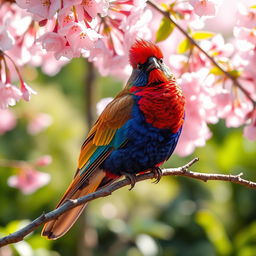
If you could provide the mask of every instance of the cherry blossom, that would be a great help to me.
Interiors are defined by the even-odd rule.
[[[7,106],[14,106],[18,100],[19,101],[21,99],[22,95],[21,91],[15,86],[11,84],[3,84],[0,80],[0,109],[4,109],[9,107]]]
[[[50,115],[43,113],[39,113],[31,119],[27,127],[28,134],[35,135],[39,133],[48,127],[52,124],[52,117]]]
[[[249,125],[245,126],[244,131],[244,135],[247,139],[252,140],[256,140],[256,111],[254,110],[251,115],[252,116],[251,119],[251,123]]]
[[[192,153],[196,147],[200,146],[204,146],[207,139],[211,138],[211,133],[207,125],[207,119],[213,123],[214,123],[218,120],[214,117],[215,106],[211,100],[211,91],[204,89],[204,85],[202,85],[202,78],[205,77],[204,70],[202,73],[201,71],[196,73],[184,73],[178,83],[181,84],[186,100],[186,111],[185,120],[182,133],[176,151],[176,153],[182,156],[188,155]]]
[[[5,26],[0,26],[0,50],[5,51],[11,49],[14,44],[14,39],[11,34],[7,31]]]
[[[189,2],[194,8],[195,13],[200,16],[215,16],[216,14],[219,2],[218,0],[189,0]]]
[[[88,21],[91,21],[92,19],[97,17],[97,14],[102,14],[100,15],[106,16],[108,11],[109,6],[109,2],[105,0],[83,0],[78,2],[75,6],[77,14],[78,20],[83,20],[85,16],[87,17]]]
[[[243,51],[248,51],[254,48],[256,44],[256,28],[250,29],[249,29],[245,27],[235,27],[233,31],[234,32],[234,36],[237,38],[237,42],[236,43],[238,47],[239,48]]]
[[[63,50],[64,49],[67,42],[67,41],[64,37],[59,34],[55,32],[48,32],[44,34],[39,38],[38,38],[37,42],[42,43],[42,47],[47,51],[51,51],[55,52],[56,56],[60,55],[60,54]]]
[[[33,1],[18,0],[15,2],[4,2],[0,9],[0,37],[1,63],[2,67],[0,75],[0,109],[15,105],[21,99],[28,101],[35,92],[23,81],[21,69],[24,65],[30,65],[42,68],[43,72],[54,76],[71,58],[84,57],[91,61],[102,75],[112,75],[126,81],[131,71],[128,61],[129,48],[137,38],[155,41],[163,16],[147,4],[146,0],[112,0],[93,0]],[[177,51],[177,47],[185,38],[176,28],[163,40],[158,44],[165,54],[165,61],[174,73],[183,89],[187,102],[186,120],[180,142],[176,152],[182,155],[186,155],[192,153],[195,147],[204,145],[211,135],[208,125],[218,122],[220,118],[224,119],[227,127],[238,127],[246,124],[243,135],[250,139],[255,139],[255,116],[248,116],[254,110],[252,103],[237,86],[233,83],[197,48],[190,45],[182,52]],[[246,90],[252,99],[256,100],[256,72],[255,68],[256,56],[255,46],[256,42],[256,8],[238,4],[236,15],[237,19],[229,27],[234,27],[233,32],[234,38],[229,37],[232,33],[231,29],[226,34],[227,39],[220,34],[214,34],[201,38],[194,38],[201,47],[225,70],[237,78],[242,87]],[[222,0],[193,0],[161,1],[156,2],[171,13],[173,18],[192,36],[197,32],[205,29],[206,19],[216,16]],[[52,122],[51,116],[41,113],[31,117],[27,128],[29,133],[33,135],[48,127]],[[97,104],[98,114],[107,103],[109,99],[104,99]]]
[[[52,161],[52,157],[49,155],[45,155],[43,156],[42,156],[38,159],[37,160],[35,164],[37,166],[45,166],[49,165]]]
[[[49,183],[50,179],[50,175],[46,173],[40,172],[32,168],[23,168],[25,169],[20,169],[20,171],[18,175],[10,176],[8,179],[8,185],[12,187],[14,187],[20,189],[23,194],[30,194],[34,192],[43,186]]]
[[[242,26],[248,28],[255,28],[256,26],[256,8],[251,7],[247,7],[241,3],[238,4],[237,20],[237,24],[238,26]]]
[[[23,82],[21,85],[22,98],[26,101],[29,101],[31,97],[32,94],[36,94],[36,92],[30,87],[25,83]]]
[[[3,134],[8,131],[13,129],[16,125],[16,117],[12,110],[6,109],[2,110],[1,108],[0,110],[0,134]]]
[[[61,5],[61,1],[40,0],[16,0],[17,4],[22,8],[27,9],[30,13],[34,14],[34,16],[35,20],[40,21],[45,20],[43,19],[48,19],[52,18],[58,9],[60,9]]]

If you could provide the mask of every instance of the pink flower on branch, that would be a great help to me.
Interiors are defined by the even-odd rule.
[[[251,140],[256,140],[256,112],[255,110],[250,124],[246,126],[245,127],[243,131],[244,136],[248,139]]]
[[[37,160],[35,163],[36,166],[46,166],[50,164],[51,164],[52,160],[52,157],[49,155],[46,155],[42,156],[38,159]]]
[[[61,1],[59,0],[16,0],[16,2],[21,8],[26,9],[31,13],[35,15],[34,16],[35,20],[40,21],[47,19],[51,19],[55,14],[61,7]]]
[[[19,101],[22,97],[22,92],[15,86],[11,84],[5,84],[0,81],[0,109],[5,109],[9,107],[10,106],[14,106],[18,100]]]
[[[235,27],[233,31],[235,36],[237,40],[236,42],[238,47],[239,48],[243,51],[248,51],[255,48],[256,42],[256,28],[249,29],[245,27]]]
[[[26,101],[30,101],[30,99],[32,94],[36,95],[37,94],[36,91],[35,91],[25,83],[23,82],[21,85],[22,98]]]
[[[0,109],[0,134],[3,134],[8,131],[13,129],[15,127],[16,123],[16,117],[12,111],[8,109],[3,109],[5,110]]]
[[[44,113],[40,113],[33,117],[32,119],[29,123],[27,127],[27,130],[30,135],[35,135],[41,132],[51,125],[52,123],[52,117],[49,115]]]
[[[11,49],[14,44],[14,39],[12,35],[11,35],[9,31],[7,31],[5,26],[0,26],[0,50],[5,51]]]
[[[211,133],[206,123],[215,123],[219,120],[216,118],[215,105],[212,101],[212,96],[213,92],[207,83],[202,83],[206,78],[206,74],[204,70],[199,71],[201,72],[193,73],[184,73],[181,78],[179,82],[181,84],[184,94],[186,98],[186,114],[183,129],[180,140],[177,146],[176,153],[182,156],[185,156],[190,154],[194,151],[195,147],[204,146],[206,141],[211,137]]]
[[[242,4],[239,4],[238,7],[237,19],[237,24],[238,26],[242,26],[248,28],[255,28],[256,26],[256,8],[251,7],[247,7]]]
[[[59,34],[55,32],[45,32],[38,40],[37,38],[37,42],[41,43],[44,50],[45,49],[47,51],[52,51],[56,53],[57,54],[62,51],[65,46],[67,42],[65,38]]]
[[[8,184],[9,186],[17,188],[21,190],[23,194],[30,194],[34,192],[43,186],[49,183],[50,179],[50,175],[46,173],[40,172],[30,167],[26,168],[20,169],[20,173],[18,175],[10,176],[8,180]]]
[[[109,1],[105,0],[81,0],[83,1],[79,1],[79,3],[75,5],[76,12],[78,20],[82,20],[86,19],[89,22],[93,21],[91,20],[95,18],[96,18],[98,14],[101,14],[102,16],[106,16],[108,11],[109,5]]]
[[[189,2],[194,8],[195,13],[200,16],[205,16],[212,17],[216,16],[217,11],[218,7],[220,1],[216,0],[189,0]]]

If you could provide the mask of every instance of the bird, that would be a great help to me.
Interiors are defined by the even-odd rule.
[[[129,53],[129,61],[132,68],[132,72],[125,87],[105,108],[89,132],[84,142],[81,147],[77,170],[73,179],[56,208],[64,204],[67,200],[76,199],[98,190],[111,184],[122,176],[127,177],[131,182],[131,189],[136,182],[135,175],[141,173],[149,171],[153,172],[157,183],[160,179],[162,174],[160,167],[172,154],[178,142],[184,121],[185,111],[185,99],[179,86],[174,76],[164,62],[162,50],[155,44],[149,41],[137,38],[130,48]],[[44,225],[42,232],[42,236],[50,240],[54,240],[64,235],[76,221],[85,208],[86,204],[82,204],[64,213],[56,219],[51,220]]]

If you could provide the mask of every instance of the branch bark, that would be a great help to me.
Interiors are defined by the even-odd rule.
[[[64,204],[60,207],[48,213],[44,213],[29,224],[21,229],[11,234],[0,239],[0,247],[2,247],[9,244],[18,242],[24,239],[24,237],[33,231],[38,227],[43,224],[51,220],[56,218],[65,212],[77,206],[96,199],[101,197],[105,197],[111,195],[115,191],[132,183],[129,179],[125,178],[95,192],[82,197],[75,200],[69,200]],[[199,180],[206,182],[210,180],[215,180],[231,182],[245,186],[254,189],[256,188],[256,183],[242,178],[243,173],[236,175],[213,174],[194,172],[187,169],[190,167],[200,159],[196,158],[191,161],[185,165],[177,168],[173,168],[163,169],[162,172],[163,176],[183,176]],[[136,176],[136,182],[154,178],[154,173],[150,172],[142,174]]]
[[[168,19],[189,41],[195,47],[201,52],[211,61],[214,66],[218,67],[218,68],[225,76],[231,80],[232,80],[233,84],[241,90],[244,94],[251,102],[252,103],[254,108],[256,108],[256,102],[252,97],[248,91],[240,84],[236,77],[233,76],[228,72],[221,67],[214,58],[209,55],[205,50],[201,48],[199,44],[180,26],[172,17],[169,12],[164,10],[152,1],[150,0],[147,1],[147,2],[149,6],[150,6],[158,12],[160,13]]]

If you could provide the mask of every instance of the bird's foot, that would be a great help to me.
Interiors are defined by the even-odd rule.
[[[162,171],[160,167],[155,167],[151,168],[151,171],[154,175],[155,181],[153,183],[157,184],[161,179],[162,175],[163,175]]]
[[[131,188],[130,186],[129,190],[132,190],[136,183],[136,174],[132,174],[127,172],[122,172],[121,174],[125,176],[130,182],[131,184]]]

